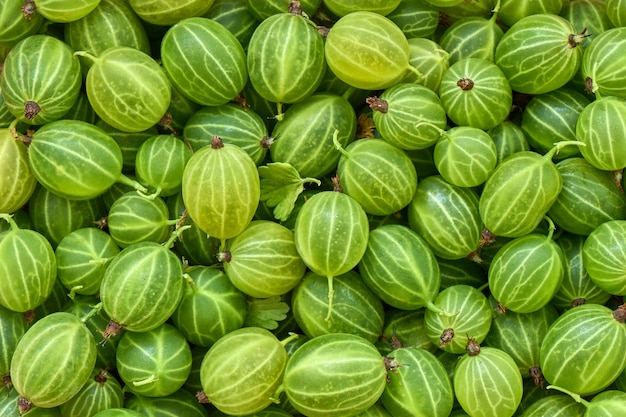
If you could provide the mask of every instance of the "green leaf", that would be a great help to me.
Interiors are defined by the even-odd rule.
[[[301,178],[297,170],[291,164],[282,162],[274,162],[258,167],[260,179],[260,200],[266,202],[267,206],[274,207],[273,213],[275,218],[284,222],[288,218],[294,208],[296,199],[304,189],[304,184],[308,182],[313,182],[319,186],[321,183],[318,179],[312,178]]]
[[[246,326],[261,327],[270,330],[278,329],[278,321],[281,321],[285,319],[290,308],[288,304],[282,301],[280,296],[273,296],[273,297],[261,299],[259,298],[248,298],[248,310],[246,318]]]

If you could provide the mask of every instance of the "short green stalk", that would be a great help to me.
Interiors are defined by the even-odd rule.
[[[450,138],[446,130],[440,128],[434,124],[429,122],[420,122],[415,125],[416,130],[417,129],[418,129],[422,126],[427,126],[437,130],[440,135],[441,136],[450,139]]]
[[[19,136],[16,131],[17,125],[18,124],[20,120],[19,118],[15,118],[10,124],[8,127],[8,128],[12,133],[15,139],[19,138]]]
[[[548,216],[544,216],[544,221],[545,219],[548,223],[548,234],[547,239],[550,240],[552,239],[555,231],[556,231],[556,227],[553,221]]]
[[[9,224],[12,231],[14,231],[19,230],[19,226],[17,224],[13,219],[13,215],[12,214],[4,213],[0,213],[0,219],[2,219],[6,220]]]
[[[441,316],[448,317],[454,317],[459,314],[459,310],[453,313],[446,312],[446,311],[436,306],[432,301],[428,301],[427,303],[426,301],[425,307],[429,310]]]
[[[148,377],[142,380],[136,381],[132,381],[133,386],[140,386],[147,385],[154,382],[158,381],[158,379],[157,375],[153,374]]]
[[[169,220],[165,222],[166,225],[171,226],[176,226],[178,224],[179,220],[180,219],[172,219],[174,220]]]
[[[327,314],[325,318],[326,321],[330,321],[332,312],[334,294],[333,277],[334,276],[327,276],[329,290],[328,293],[328,309]]]
[[[496,24],[497,19],[499,10],[500,10],[501,4],[501,0],[497,0],[497,1],[493,9],[492,10],[492,15],[490,19],[490,21],[492,24]]]
[[[587,145],[583,142],[576,140],[572,140],[574,141],[560,141],[552,144],[555,145],[543,156],[548,159],[552,159],[563,147],[571,145],[580,146],[585,146]]]
[[[281,121],[284,119],[283,104],[284,103],[276,103],[277,105],[277,115],[276,113],[275,118],[277,121]]]
[[[148,193],[148,189],[142,185],[137,181],[132,179],[124,174],[120,174],[119,178],[118,178],[117,182],[121,184],[127,185],[141,193],[142,195],[147,197],[148,198],[152,197]]]
[[[343,91],[342,97],[348,100],[351,96],[353,94],[357,91],[357,88],[352,86],[348,86],[344,92]]]
[[[293,332],[288,332],[289,336],[281,340],[280,341],[281,345],[285,346],[292,341],[293,341],[299,338],[299,336],[298,334]]]
[[[191,225],[186,225],[175,229],[167,241],[163,243],[163,246],[167,248],[171,248],[176,240],[179,239],[184,231],[191,228]],[[178,222],[178,220],[175,221]]]
[[[161,194],[162,188],[160,187],[158,187],[154,193],[150,194],[148,194],[147,188],[145,192],[141,190],[137,190],[137,193],[143,197],[149,200],[153,200]]]
[[[419,71],[419,70],[409,63],[407,66],[407,71],[413,73],[417,78],[416,83],[420,83],[422,82],[424,77],[423,73]]]
[[[564,393],[568,395],[575,401],[578,403],[582,404],[586,407],[588,407],[590,403],[579,395],[563,388],[556,386],[552,385],[548,385],[545,389],[553,389]]]
[[[187,272],[183,273],[183,278],[188,285],[195,291],[196,291],[195,283],[193,279]]]
[[[75,298],[76,294],[76,292],[85,287],[82,285],[78,285],[71,288],[69,293],[67,294],[69,298],[73,300]]]
[[[338,139],[339,130],[335,129],[333,133],[333,138],[332,138],[335,149],[337,149],[343,156],[348,157],[349,157],[349,153],[343,148]]]
[[[102,302],[100,302],[92,306],[91,307],[90,305],[91,309],[83,318],[82,316],[81,320],[84,324],[97,314],[99,313],[102,308]]]
[[[75,51],[73,55],[83,57],[89,60],[93,63],[95,63],[96,62],[98,58],[94,55],[86,51]]]
[[[183,272],[182,277],[184,281],[185,285],[189,287],[194,295],[198,294],[198,289],[192,277],[187,272]],[[187,289],[183,290],[186,291],[186,290]]]
[[[113,257],[110,257],[94,259],[89,260],[88,263],[92,265],[99,265],[103,266],[110,262],[111,260],[115,258],[115,256],[111,256]]]
[[[276,404],[280,404],[281,402],[279,398],[282,393],[285,392],[285,388],[284,384],[281,383],[277,388],[273,396],[271,397],[270,398],[271,401]]]

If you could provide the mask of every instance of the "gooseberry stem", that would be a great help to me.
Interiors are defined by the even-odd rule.
[[[496,22],[499,10],[500,10],[501,4],[501,0],[497,0],[497,1],[493,9],[492,10],[492,15],[490,19],[491,22],[494,23]]]
[[[446,311],[436,306],[432,301],[428,301],[427,303],[426,301],[425,307],[429,310],[441,316],[446,317],[453,317],[459,314],[459,310],[453,313],[446,312]]]
[[[69,298],[73,300],[75,298],[76,294],[76,292],[85,287],[82,285],[78,285],[71,288],[69,293],[67,294]]]
[[[17,135],[15,131],[16,131],[17,125],[18,124],[20,120],[19,118],[15,118],[10,124],[8,127],[9,130],[13,133],[14,137],[15,138],[17,139],[16,135]]]
[[[149,384],[158,380],[158,377],[154,374],[153,374],[148,377],[142,380],[138,381],[134,381],[132,382],[133,386],[140,386]]]
[[[19,226],[17,224],[13,219],[13,215],[12,214],[4,213],[0,213],[0,219],[2,219],[6,220],[9,224],[12,231],[19,230]]]
[[[298,334],[293,332],[288,332],[289,336],[281,340],[280,341],[281,345],[285,346],[292,341],[298,339],[299,335]]]
[[[558,154],[559,151],[564,147],[570,145],[582,146],[586,146],[587,145],[583,142],[577,140],[574,140],[570,141],[560,141],[552,144],[554,145],[544,156],[549,159],[552,159],[554,155]]]
[[[553,385],[549,385],[545,388],[548,389],[553,389],[564,393],[568,395],[578,403],[583,404],[586,408],[589,404],[589,402],[581,397],[580,395],[572,392],[564,388]]]
[[[82,322],[85,323],[97,314],[98,314],[102,307],[102,302],[100,302],[95,305],[91,306],[91,310],[83,317],[81,319]]]
[[[277,388],[274,394],[270,399],[273,403],[278,404],[281,402],[279,398],[281,394],[285,391],[285,387],[284,384],[280,384]]]
[[[171,248],[176,240],[180,238],[181,234],[186,230],[191,228],[191,225],[186,225],[178,228],[173,231],[173,232],[166,242],[163,243],[163,246],[167,248]]]
[[[327,314],[325,318],[326,321],[330,321],[332,312],[334,294],[333,277],[333,276],[328,275],[330,276],[327,276],[329,292],[328,290],[328,309]]]
[[[444,136],[450,139],[449,134],[448,136],[447,131],[439,127],[432,123],[428,122],[420,122],[415,125],[416,129],[419,129],[420,126],[428,126],[436,130],[437,130],[440,135],[440,136]]]
[[[143,190],[137,190],[137,193],[141,195],[142,197],[152,201],[153,200],[161,194],[162,189],[163,188],[159,187],[155,190],[155,192],[151,194],[146,194],[148,193],[141,191]]]
[[[94,55],[86,51],[75,51],[73,55],[75,56],[79,56],[84,57],[91,61],[93,63],[97,61],[97,57]]]
[[[548,223],[548,237],[547,235],[548,240],[551,240],[553,237],[556,227],[554,223],[549,216],[544,216],[544,218]]]
[[[118,182],[129,186],[136,190],[146,194],[148,193],[148,189],[142,185],[137,181],[132,179],[124,174],[120,174],[120,177],[118,178]]]
[[[352,94],[354,94],[357,90],[357,88],[352,86],[350,86],[343,92],[342,97],[348,100]]]
[[[88,264],[93,265],[101,265],[101,266],[106,264],[116,256],[112,256],[114,257],[99,258],[97,259],[92,259],[88,261]]]
[[[411,64],[408,64],[407,67],[408,70],[414,74],[417,78],[416,82],[420,84],[423,80],[424,76],[422,72],[421,72]]]
[[[332,136],[333,143],[335,147],[343,156],[348,157],[349,157],[349,153],[345,150],[339,142],[338,139],[339,130],[335,129],[333,133],[333,138]]]
[[[277,121],[282,121],[284,117],[283,108],[283,103],[279,103],[281,102],[277,103],[276,102],[277,108],[277,113],[275,117]]]

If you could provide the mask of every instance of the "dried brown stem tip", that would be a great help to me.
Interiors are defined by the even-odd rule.
[[[333,186],[333,191],[338,192],[343,192],[343,189],[339,183],[339,177],[337,176],[335,176],[331,178],[331,179]]]
[[[112,320],[111,320],[104,331],[100,331],[98,332],[102,334],[103,338],[103,339],[100,343],[101,346],[104,346],[109,339],[119,334],[122,330],[123,326],[116,322]]]
[[[40,106],[35,102],[33,101],[27,101],[24,105],[24,117],[29,120],[33,119],[38,115],[41,110]]]
[[[108,226],[108,215],[105,215],[96,221],[94,223],[98,229],[103,230],[107,228]]]
[[[204,392],[205,391],[198,391],[195,396],[199,403],[204,404],[209,404],[210,402],[209,398],[208,398]]]
[[[467,344],[466,347],[466,351],[469,356],[477,356],[480,352],[480,346],[476,341],[476,340],[472,338],[468,338]]]
[[[457,86],[459,86],[462,90],[466,91],[471,90],[474,86],[474,81],[468,78],[462,78],[457,81]]]
[[[263,137],[260,142],[262,148],[269,149],[273,143],[274,142],[274,138],[266,135],[266,136]]]
[[[23,13],[25,19],[30,20],[31,20],[33,14],[36,10],[36,6],[34,2],[31,0],[26,0],[22,6],[21,8],[21,12]]]
[[[582,32],[579,34],[570,34],[568,38],[568,44],[570,48],[574,48],[578,46],[583,40],[585,38],[591,36],[591,34],[587,34],[587,28],[584,28]]]
[[[480,257],[480,249],[477,249],[466,256],[466,258],[473,262],[479,264],[481,264],[485,261]]]
[[[395,350],[399,349],[403,347],[403,345],[397,336],[395,327],[394,327],[391,338],[391,342],[392,350]]]
[[[375,138],[374,128],[375,130],[375,125],[372,118],[365,114],[360,114],[357,121],[357,131],[354,139],[369,138]]]
[[[487,246],[493,244],[496,240],[496,236],[490,231],[487,229],[485,227],[481,233],[480,244],[481,247]]]
[[[249,110],[251,107],[249,103],[243,94],[244,93],[239,93],[239,94],[233,101],[238,104],[240,105],[243,110]]]
[[[617,309],[613,311],[613,316],[618,322],[625,323],[626,319],[626,304],[621,304]]]
[[[9,375],[2,377],[2,382],[3,384],[7,389],[8,392],[11,389],[12,385],[11,379]]]
[[[289,3],[289,13],[291,14],[298,15],[302,15],[303,13],[300,1],[298,0],[294,0]]]
[[[185,208],[182,213],[181,216],[177,222],[175,226],[175,229],[178,230],[184,225],[188,217],[188,212],[186,208]]]
[[[497,302],[497,304],[495,308],[494,309],[495,314],[495,318],[499,317],[501,315],[505,314],[508,310],[504,305],[499,302]]]
[[[163,115],[163,116],[157,123],[157,125],[164,129],[168,130],[172,135],[177,136],[178,136],[178,132],[176,130],[173,125],[173,117],[170,112]]]
[[[94,379],[100,386],[104,386],[109,377],[109,375],[106,369],[102,369],[95,375]]]
[[[394,357],[384,357],[384,361],[386,368],[388,372],[397,373],[398,369],[401,365]]]
[[[446,346],[451,343],[454,337],[454,329],[450,328],[446,328],[441,334],[439,340],[440,340],[439,347],[442,348]]]
[[[387,113],[388,111],[388,102],[384,100],[380,99],[376,96],[374,96],[366,98],[366,102],[373,111],[378,111],[382,113]]]
[[[34,322],[36,317],[36,313],[34,310],[34,308],[23,313],[25,322],[29,325],[33,323]]]
[[[585,79],[585,92],[589,94],[594,94],[593,87],[593,80],[592,78],[587,76]]]
[[[624,170],[623,168],[621,169],[610,172],[612,173],[612,178],[615,184],[619,191],[623,193],[624,189],[622,184],[623,178]]]
[[[534,384],[539,387],[543,388],[545,384],[545,380],[539,366],[534,366],[529,369],[530,374],[533,379]]]
[[[18,400],[18,406],[19,414],[22,415],[28,412],[32,407],[32,402],[28,400],[21,396],[20,396]]]
[[[230,251],[226,250],[225,251],[219,252],[217,255],[217,257],[220,262],[224,262],[229,263],[232,259],[232,254]]]
[[[214,135],[212,138],[211,147],[214,149],[219,149],[224,147],[223,141],[222,140],[220,136]]]
[[[317,31],[325,38],[327,37],[330,30],[328,27],[322,25],[318,25],[316,28]]]

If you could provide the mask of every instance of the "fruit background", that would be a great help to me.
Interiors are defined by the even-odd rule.
[[[626,412],[626,205],[623,174],[626,163],[626,0],[298,0],[0,0],[0,416],[5,417],[207,417],[211,416],[404,417],[618,416]]]

